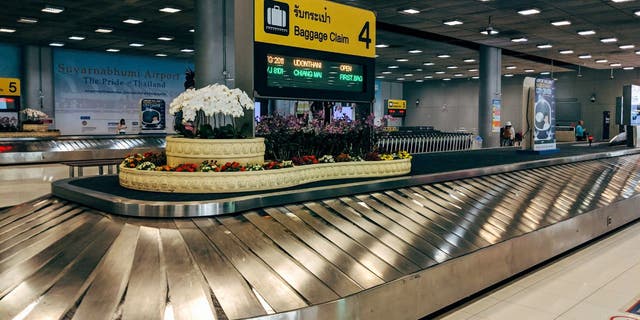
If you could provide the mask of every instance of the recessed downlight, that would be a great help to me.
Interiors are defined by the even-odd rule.
[[[181,9],[170,7],[166,7],[159,9],[160,12],[169,13],[176,13],[182,11]]]
[[[620,45],[619,48],[624,50],[631,49],[635,48],[635,45],[629,44],[627,45]]]
[[[162,37],[158,37],[157,39],[163,41],[170,41],[174,40],[174,37],[168,36],[160,36]]]
[[[390,74],[393,72],[389,71],[385,71],[381,72],[381,74]]]
[[[515,75],[511,74],[505,74],[504,77],[512,77]]]
[[[375,77],[378,79],[383,79],[386,77],[382,75],[380,75]]]
[[[4,27],[0,27],[0,32],[7,33],[12,33],[16,32],[16,29]]]
[[[390,46],[387,44],[376,44],[375,47],[378,48],[386,48]]]
[[[623,70],[634,70],[634,67],[632,66],[627,66],[629,67],[624,67]]]
[[[571,21],[567,20],[562,20],[558,21],[553,21],[550,23],[554,26],[564,26],[571,25]]]
[[[550,44],[539,44],[538,43],[537,48],[542,49],[546,49],[551,48],[554,46]]]
[[[411,15],[420,13],[420,10],[413,8],[406,8],[408,9],[399,10],[400,13],[408,14],[412,14]]]
[[[594,61],[597,63],[606,63],[609,61],[606,59],[598,59]]]
[[[452,65],[451,66],[447,66],[447,69],[457,69],[458,67],[459,66]]]
[[[434,77],[430,75],[427,75],[423,77],[426,79],[431,79]]]
[[[465,75],[461,73],[457,73],[453,75],[455,76],[453,77],[462,77]]]
[[[505,69],[510,70],[516,69],[517,67],[513,65],[509,65],[511,66],[506,66]]]
[[[167,55],[168,54],[160,53],[156,53],[155,56],[160,57],[166,57]]]
[[[450,26],[462,25],[464,23],[461,20],[455,19],[453,20],[444,21],[443,24]]]
[[[532,73],[536,71],[533,69],[525,69],[524,72],[527,73]]]
[[[614,43],[618,41],[618,39],[614,37],[610,37],[608,38],[603,38],[599,40],[603,43]]]
[[[473,59],[469,58],[471,59],[464,59],[463,62],[468,63],[472,63],[476,61],[477,60]]]
[[[57,42],[56,42],[49,43],[49,46],[56,47],[63,47],[64,45],[64,43]]]
[[[409,50],[408,53],[413,54],[423,53],[422,52],[424,51],[417,49],[412,49],[414,50]]]
[[[581,54],[583,55],[579,55],[578,58],[583,59],[590,59],[593,57],[589,54]]]
[[[515,37],[517,38],[512,38],[511,41],[514,42],[519,43],[523,42],[527,42],[528,40],[528,38],[524,37]]]
[[[590,35],[594,35],[597,33],[593,30],[582,30],[577,32],[579,35],[586,36]]]
[[[121,49],[109,48],[108,49],[104,50],[108,52],[112,52],[116,53],[114,52],[119,52],[120,50]]]
[[[560,50],[559,53],[562,54],[572,54],[575,52],[572,50]]]
[[[610,66],[613,67],[620,67],[622,66],[621,63],[611,63]]]
[[[425,81],[421,79],[419,79],[415,81],[418,83],[421,83]]]
[[[445,72],[443,71],[439,71],[435,72],[435,74],[445,74]]]
[[[474,76],[471,78],[475,80],[479,79],[479,76]]]
[[[194,33],[195,31],[195,29],[189,29],[189,30],[190,33]],[[377,46],[376,45],[376,47],[377,47]]]
[[[67,38],[70,40],[79,41],[86,39],[84,38],[86,37],[80,36],[71,36]]]
[[[141,19],[133,18],[129,18],[122,21],[123,23],[132,24],[136,25],[141,23],[144,21]]]
[[[129,46],[134,47],[142,47],[145,45],[141,43],[130,43]]]
[[[194,49],[186,48],[182,49],[181,48],[180,52],[187,53],[191,53],[195,51]]]
[[[450,55],[446,54],[441,54],[436,57],[440,58],[450,58]]]
[[[22,23],[29,24],[33,24],[38,22],[38,19],[34,18],[25,17],[21,17],[21,18],[17,20],[17,22]]]
[[[471,69],[468,69],[469,72],[478,72],[479,70],[475,68]]]
[[[47,13],[58,14],[64,11],[66,9],[63,7],[46,5],[41,11]]]
[[[432,62],[431,62],[424,62],[423,65],[428,66],[432,66],[436,64]]]
[[[400,67],[396,65],[392,65],[387,67],[389,69],[397,69]]]
[[[545,72],[540,72],[540,75],[548,75],[551,73],[547,71],[543,71]]]
[[[98,28],[94,30],[97,33],[104,33],[104,34],[113,32],[113,29],[111,28]]]
[[[402,77],[400,77],[395,79],[398,81],[403,81],[406,79]]]
[[[449,81],[452,79],[450,78],[444,78],[441,80],[445,81]]]
[[[532,9],[526,9],[518,11],[518,14],[523,15],[530,15],[539,14],[540,12],[540,10],[535,8],[530,8]]]
[[[414,75],[415,74],[408,73],[403,75],[405,76],[403,77],[413,77]]]
[[[410,60],[406,58],[398,58],[396,59],[395,60],[395,61],[400,62],[407,62]]]

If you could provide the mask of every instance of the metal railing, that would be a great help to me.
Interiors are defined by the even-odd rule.
[[[424,131],[422,132],[396,132],[386,133],[379,137],[377,145],[380,150],[387,152],[393,152],[401,150],[405,150],[412,154],[436,152],[459,151],[472,149],[474,137],[471,133],[454,133],[435,131]]]

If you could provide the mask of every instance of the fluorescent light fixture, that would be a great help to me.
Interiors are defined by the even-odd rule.
[[[450,78],[445,78],[441,80],[445,81],[449,81],[452,79]]]
[[[624,50],[628,49],[632,49],[635,48],[635,45],[630,44],[628,45],[620,45],[619,48]]]
[[[156,53],[155,56],[160,57],[166,57],[167,55],[168,54],[160,53]]]
[[[593,30],[582,30],[577,32],[579,35],[586,36],[590,35],[594,35],[597,33]]]
[[[64,45],[64,43],[57,42],[56,42],[49,43],[49,46],[56,47],[63,47]]]
[[[431,79],[434,77],[430,75],[428,75],[423,77],[426,79]]]
[[[468,63],[472,63],[476,61],[475,59],[464,59],[463,62]]]
[[[118,52],[121,50],[119,49],[110,48],[105,50],[108,52]]]
[[[396,59],[395,60],[395,61],[400,62],[407,62],[410,60],[406,58],[398,58]]]
[[[550,44],[539,44],[538,43],[537,48],[542,49],[546,49],[554,47]]]
[[[121,22],[129,24],[135,24],[133,25],[139,24],[143,22],[143,20],[135,18],[129,18]]]
[[[550,23],[554,26],[564,26],[571,25],[571,22],[568,20],[561,20],[559,21],[554,21]]]
[[[606,59],[599,59],[594,61],[597,63],[606,63],[609,61]]]
[[[547,71],[543,71],[545,72],[542,72],[539,74],[544,75],[548,75],[551,73]]]
[[[461,77],[465,76],[461,73],[458,73],[454,74],[454,77]]]
[[[392,65],[387,67],[389,69],[397,69],[400,67],[396,65]]]
[[[514,42],[518,43],[522,42],[526,42],[529,40],[525,37],[519,37],[517,38],[512,38],[511,41]]]
[[[478,69],[474,68],[475,69],[468,69],[469,72],[478,72]]]
[[[579,55],[578,58],[583,59],[590,59],[593,57],[589,54],[582,54],[584,55]]]
[[[517,67],[512,65],[510,66],[506,66],[505,68],[509,70],[512,70],[517,68]]]
[[[58,14],[64,11],[65,9],[62,7],[46,5],[41,11],[47,13]]]
[[[572,50],[560,50],[559,53],[562,54],[572,54],[575,52]]]
[[[473,76],[472,79],[479,79],[479,76]]]
[[[390,46],[387,44],[376,44],[375,47],[378,48],[386,48]]]
[[[35,18],[22,17],[16,21],[20,23],[32,24],[36,23],[39,21]]]
[[[450,26],[461,25],[463,24],[463,22],[459,20],[455,19],[455,20],[444,21],[443,24]]]
[[[109,33],[113,32],[113,29],[109,28],[98,28],[94,30],[97,33]]]
[[[428,66],[432,66],[436,64],[432,62],[431,62],[424,62],[423,65]]]
[[[421,79],[417,79],[419,80],[416,80],[416,82],[421,83],[425,81]]]
[[[398,81],[403,81],[406,79],[402,77],[400,77],[395,79]]]
[[[422,72],[424,70],[422,68],[418,68],[413,71],[419,72]]]
[[[614,43],[618,41],[618,39],[614,37],[610,37],[612,38],[603,38],[599,40],[603,43]]]
[[[160,36],[162,37],[158,37],[157,39],[163,41],[169,41],[174,40],[174,37],[166,36]]]
[[[400,10],[399,12],[406,14],[416,14],[420,13],[420,10],[418,10],[414,8],[408,8],[406,9]]]
[[[445,74],[445,72],[443,71],[439,71],[435,72],[435,74]]]
[[[134,47],[142,47],[145,45],[141,43],[130,43],[129,46]]]
[[[634,13],[636,16],[640,16],[640,9],[639,11],[635,11]]]
[[[176,13],[181,11],[181,9],[174,8],[170,7],[166,7],[158,10],[161,12],[168,13]]]
[[[384,74],[390,74],[393,72],[389,71],[384,71],[380,73]]]
[[[191,53],[195,51],[194,49],[186,48],[179,50],[184,53]]]
[[[413,54],[423,53],[422,52],[424,51],[417,49],[413,49],[415,50],[409,50],[408,53]]]
[[[458,67],[454,65],[450,65],[452,66],[447,66],[447,69],[457,69]]]
[[[624,67],[623,70],[634,70],[634,67],[630,66],[628,67]]]
[[[633,1],[635,0],[610,0],[615,3],[620,3]]]
[[[85,39],[85,37],[81,36],[71,36],[67,38],[70,40],[80,41]]]
[[[380,76],[376,76],[377,79],[383,79],[386,77],[381,75]]]
[[[640,50],[639,50],[635,52],[635,54],[640,55]]]
[[[610,66],[613,67],[620,67],[622,66],[621,63],[611,63]]]
[[[436,57],[440,58],[450,58],[450,55],[446,54],[441,54]]]
[[[512,77],[515,75],[511,74],[505,74],[504,77]]]
[[[530,8],[532,9],[526,9],[518,11],[518,14],[523,15],[530,15],[539,14],[540,12],[540,10],[535,8]]]
[[[7,33],[14,33],[16,30],[17,29],[2,27],[0,27],[0,32]]]
[[[481,31],[480,33],[484,35],[495,35],[499,33],[499,31],[492,28],[490,29],[486,29]]]
[[[533,69],[525,69],[524,72],[527,73],[532,73],[536,71]]]
[[[195,29],[189,29],[189,32],[194,33],[195,31]],[[376,45],[376,47],[377,47],[377,46]]]
[[[403,75],[406,77],[413,77],[414,75],[415,74],[408,73]]]

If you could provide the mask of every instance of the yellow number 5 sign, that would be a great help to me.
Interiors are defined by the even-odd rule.
[[[14,78],[0,78],[0,95],[3,96],[20,96],[20,79]]]

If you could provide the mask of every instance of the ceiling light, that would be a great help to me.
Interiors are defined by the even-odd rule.
[[[457,69],[458,67],[454,65],[450,66],[447,66],[448,69]]]
[[[390,74],[393,72],[389,71],[384,71],[380,73],[384,74]]]
[[[380,76],[376,76],[377,79],[383,79],[386,77],[381,75]]]
[[[473,76],[472,79],[479,79],[479,76]]]
[[[378,48],[386,48],[390,46],[387,44],[376,44],[375,47]]]
[[[623,70],[634,70],[634,67],[630,66],[628,67],[624,67]]]
[[[185,48],[180,50],[180,51],[184,53],[191,53],[195,51],[194,49]]]
[[[415,49],[413,50],[409,50],[408,53],[413,54],[421,53],[424,51],[416,49]]]
[[[158,10],[161,12],[170,13],[176,13],[181,11],[181,9],[174,8],[170,7],[166,7]]]
[[[80,41],[85,39],[85,37],[81,36],[71,36],[67,38],[70,40]]]
[[[375,54],[374,57],[377,58],[380,56],[377,54]]]
[[[531,9],[527,9],[518,11],[518,14],[523,15],[532,15],[540,13],[540,10],[538,9],[533,8]]]
[[[560,50],[559,53],[562,54],[572,54],[575,52],[572,50]]]
[[[441,54],[436,57],[440,58],[450,58],[450,55],[446,54]]]
[[[51,6],[48,5],[41,9],[42,13],[43,12],[55,14],[58,14],[64,11],[65,10],[63,7]]]
[[[635,45],[630,44],[628,45],[620,45],[619,48],[624,50],[627,49],[631,49],[635,48]]]
[[[163,41],[169,41],[174,40],[174,37],[164,36],[160,36],[162,37],[158,37],[157,39]]]
[[[618,41],[618,39],[614,37],[610,37],[612,38],[603,38],[599,40],[603,43],[614,43]]]
[[[620,3],[633,1],[635,0],[610,0],[615,3]]]
[[[33,18],[22,17],[16,21],[20,23],[24,23],[31,24],[36,23],[39,21],[35,18]]]
[[[406,79],[402,77],[400,77],[395,79],[398,81],[403,81]]]
[[[460,77],[465,76],[461,73],[456,73],[458,74],[454,74],[454,77]]]
[[[547,71],[544,72],[541,72],[540,75],[548,75],[551,73]]]
[[[195,31],[195,29],[189,29],[189,32],[194,33]],[[378,47],[377,44],[376,47]]]
[[[56,47],[63,47],[64,45],[64,43],[54,42],[53,42],[49,44],[49,46]]]
[[[476,68],[472,69],[468,69],[469,72],[478,72],[478,69],[474,69]]]
[[[499,33],[499,31],[494,29],[491,27],[487,27],[487,29],[481,31],[480,33],[484,35],[495,35]]]
[[[415,74],[408,73],[403,75],[406,77],[413,77],[414,75]]]
[[[389,66],[386,68],[391,69],[397,69],[400,67],[396,65],[391,65],[393,66]]]
[[[510,66],[506,66],[505,68],[509,70],[512,70],[517,68],[517,67],[512,65]]]
[[[555,21],[551,22],[552,25],[557,26],[564,26],[571,25],[571,22],[568,20],[562,20],[560,21]]]
[[[424,70],[422,68],[418,68],[414,70],[417,72],[421,72]]]
[[[432,62],[431,62],[424,62],[423,65],[428,66],[432,66],[436,64]]]
[[[94,30],[95,32],[100,33],[109,33],[113,32],[113,29],[109,28],[98,28]]]
[[[398,58],[396,59],[395,60],[395,61],[400,62],[407,62],[410,60],[406,58]]]
[[[0,32],[7,33],[13,33],[17,30],[16,29],[1,27],[0,28]]]
[[[511,41],[514,42],[518,43],[522,42],[526,42],[529,40],[525,37],[519,37],[517,38],[512,38]]]
[[[476,61],[475,59],[464,59],[463,62],[468,63],[472,63]]]
[[[639,11],[635,11],[634,13],[636,16],[640,16],[640,9]]]
[[[536,71],[533,69],[525,69],[524,72],[527,73],[532,73]]]
[[[445,81],[449,81],[452,79],[448,78],[445,78],[441,80]]]
[[[610,66],[613,67],[620,67],[622,66],[621,63],[611,63]]]
[[[128,24],[135,24],[133,25],[139,24],[143,22],[143,20],[134,18],[128,18],[128,19],[121,21]]]
[[[443,71],[439,71],[435,72],[435,74],[445,74],[445,72]]]
[[[594,61],[597,63],[606,63],[609,61],[606,59],[599,59]]]
[[[635,54],[640,55],[640,50],[639,50],[635,52]]]
[[[419,10],[412,8],[407,8],[409,9],[404,9],[399,11],[399,12],[407,14],[416,14],[420,13],[420,10]]]
[[[141,43],[130,43],[129,46],[134,47],[142,47],[145,45]]]
[[[512,77],[515,75],[511,74],[505,74],[504,77]]]
[[[589,54],[582,54],[584,55],[579,55],[578,58],[583,59],[590,59],[593,57]]]
[[[539,44],[538,43],[537,48],[542,49],[552,48],[553,46],[550,44]]]
[[[578,31],[578,34],[583,36],[592,35],[596,34],[597,33],[593,30],[581,30],[583,31]]]
[[[425,81],[421,79],[417,79],[419,80],[416,80],[416,82],[421,83]]]
[[[423,77],[426,79],[431,79],[434,77],[430,75],[428,75]]]
[[[108,52],[118,52],[121,50],[119,49],[110,48],[105,50]]]
[[[459,20],[455,19],[457,20],[453,20],[445,21],[442,23],[449,26],[462,25],[463,23],[463,22]]]

